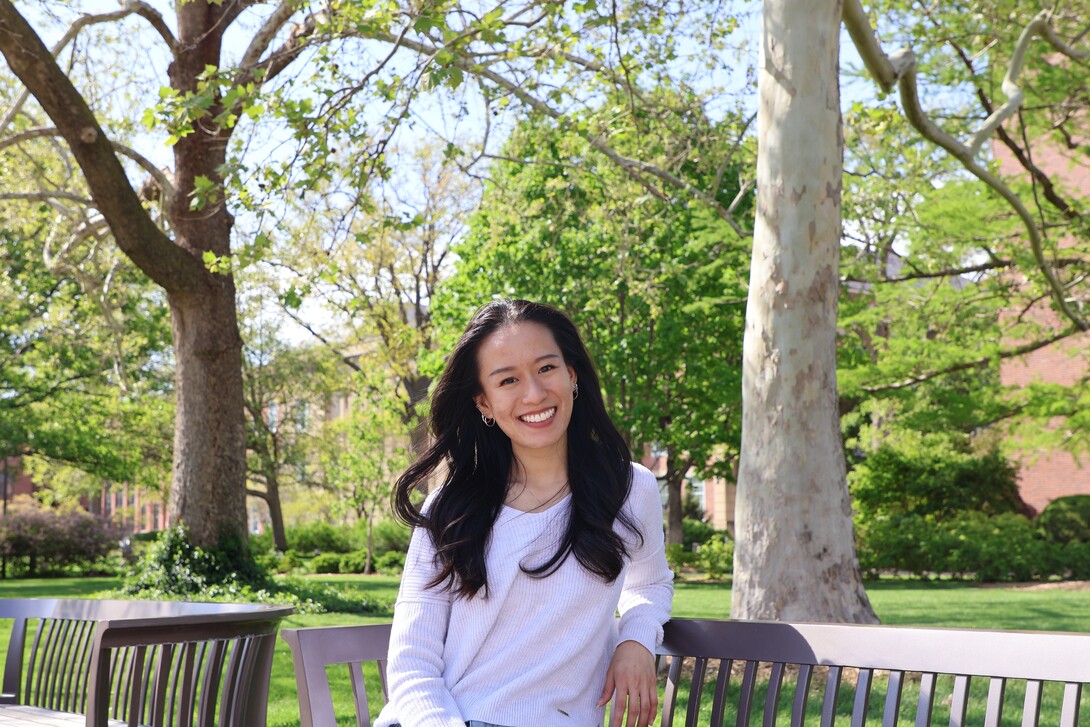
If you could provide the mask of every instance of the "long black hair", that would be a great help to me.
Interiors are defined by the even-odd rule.
[[[498,428],[485,427],[473,398],[481,393],[478,359],[479,346],[489,335],[507,326],[527,322],[543,325],[552,333],[567,366],[573,367],[580,388],[567,431],[568,484],[571,492],[571,517],[555,553],[540,566],[521,568],[533,577],[544,577],[556,571],[571,554],[584,568],[609,583],[618,578],[628,552],[625,541],[613,528],[616,521],[641,540],[637,525],[623,508],[631,490],[632,474],[629,448],[607,414],[593,362],[574,324],[564,313],[548,305],[522,300],[499,299],[487,304],[477,311],[449,356],[431,397],[430,426],[434,444],[399,477],[394,494],[395,513],[410,525],[426,529],[435,544],[438,574],[430,585],[451,588],[458,596],[471,597],[487,586],[485,553],[491,530],[503,506],[515,460],[510,439]],[[426,489],[434,473],[445,465],[444,481],[425,514],[409,498],[414,489]]]

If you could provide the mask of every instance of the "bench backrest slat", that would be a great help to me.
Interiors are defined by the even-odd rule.
[[[824,699],[821,712],[821,727],[834,727],[836,715],[836,704],[838,700],[841,684],[841,667],[837,666],[833,666],[828,669],[826,676],[826,681]]]
[[[692,690],[698,692],[702,692],[707,672],[708,663],[706,658],[695,658],[693,665],[691,680]],[[698,713],[699,708],[699,704],[691,700],[688,707],[688,714],[687,719],[692,719],[691,715]]]
[[[1078,683],[1066,683],[1064,688],[1060,719],[1060,727],[1077,727],[1080,708],[1080,702],[1082,691],[1082,684]]]
[[[810,665],[800,665],[796,681],[791,716],[791,725],[803,725],[806,714],[807,698],[811,687],[813,674],[813,667]]]
[[[737,727],[749,727],[753,703],[753,698],[756,687],[758,662],[745,662],[737,707]],[[699,692],[695,695],[690,694],[690,705],[699,701]],[[686,724],[697,724],[691,720],[687,720]]]
[[[776,662],[771,665],[766,694],[764,714],[763,727],[775,727],[782,684],[785,672],[785,665],[781,662]]]
[[[900,711],[904,680],[904,673],[900,671],[893,671],[889,673],[887,685],[886,696],[883,713],[883,724],[886,727],[897,727],[900,717]]]
[[[934,705],[937,682],[936,675],[929,672],[921,675],[921,681],[917,703],[916,716],[916,727],[928,727],[931,723],[932,714]]]
[[[949,722],[950,727],[963,727],[965,724],[965,717],[968,707],[969,693],[969,689],[971,677],[963,675],[958,675],[954,677],[954,687],[951,699],[951,710]]]
[[[713,693],[712,715],[712,719],[721,721],[726,713],[728,705],[728,692],[733,663],[729,660],[718,660],[718,672]]]
[[[1006,679],[994,678],[989,680],[989,686],[984,723],[984,727],[999,727],[1002,723],[1003,700],[1006,690]]]
[[[65,690],[70,694],[74,695],[74,711],[81,712],[86,708],[87,671],[91,660],[91,652],[90,645],[93,639],[94,627],[93,623],[81,620],[77,625],[73,642],[75,657],[69,679],[65,686]]]
[[[1036,727],[1039,723],[1043,686],[1041,682],[1035,680],[1027,683],[1023,711],[1023,727]]]
[[[669,666],[661,704],[662,718],[661,723],[662,727],[673,727],[673,718],[676,708],[682,676],[681,669],[682,665],[681,660],[672,660]],[[728,661],[725,667],[721,665],[721,673],[724,668],[729,679],[730,665]]]
[[[853,708],[851,720],[851,727],[865,727],[868,705],[869,707],[873,676],[873,671],[870,669],[862,669],[858,671]]]
[[[367,698],[366,693],[366,685],[363,673],[362,664],[350,664],[345,666],[349,671],[350,680],[353,697],[353,702],[357,715],[362,715],[364,718],[356,720],[363,723],[363,727],[370,727],[370,723]]]

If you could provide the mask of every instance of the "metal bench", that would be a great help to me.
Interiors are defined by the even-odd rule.
[[[293,610],[290,606],[79,599],[0,599],[0,619],[12,620],[0,696],[0,725],[67,723],[103,727],[115,720],[125,724],[161,727],[264,726],[272,659],[278,623]]]
[[[1046,721],[1065,727],[1077,726],[1084,684],[1090,683],[1090,634],[677,619],[667,623],[660,658],[668,662],[660,724],[664,727],[777,725],[832,727],[836,724],[928,727],[933,724],[998,726],[1004,721],[1035,727],[1042,717],[1042,697],[1054,714]],[[326,666],[349,665],[356,724],[369,727],[368,702],[360,665],[377,661],[380,692],[385,700],[385,659],[390,627],[386,625],[285,629],[282,635],[292,649],[303,727],[329,727],[336,722]]]

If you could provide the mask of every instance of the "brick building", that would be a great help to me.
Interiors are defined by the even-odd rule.
[[[1015,453],[1014,458],[1019,465],[1020,490],[1023,500],[1039,513],[1053,499],[1070,494],[1090,494],[1090,462],[1085,466],[1070,453],[1056,448],[1031,447],[1027,445]],[[1023,386],[1035,382],[1068,385],[1073,384],[1090,372],[1090,334],[1083,333],[1018,358],[1004,361],[1000,368],[1001,383],[1005,386]],[[1042,310],[1037,315],[1059,321],[1057,316],[1052,310]]]
[[[1016,451],[1013,458],[1020,466],[1020,487],[1023,500],[1039,513],[1053,499],[1070,494],[1090,494],[1090,461],[1083,463],[1067,452],[1056,448],[1033,447],[1028,444]],[[1004,386],[1023,386],[1034,382],[1071,385],[1090,374],[1090,334],[1083,333],[1068,338],[1015,359],[1004,360],[1000,367],[1000,379]],[[1067,189],[1085,188],[1085,181],[1090,178],[1090,170],[1085,147],[1061,148],[1053,144],[1042,143],[1035,145],[1034,163]],[[1045,299],[1036,303],[1022,314],[1047,329],[1060,330],[1066,323]],[[1008,176],[1025,175],[1024,170],[1014,160],[1007,149],[996,144],[995,150],[1001,171]],[[1075,305],[1087,310],[1087,300],[1069,300]]]

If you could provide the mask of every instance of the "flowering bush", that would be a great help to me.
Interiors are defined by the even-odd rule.
[[[8,512],[0,521],[0,555],[15,571],[31,576],[74,568],[88,569],[118,547],[119,532],[110,523],[77,507],[47,508],[29,498],[19,498],[9,506]]]

